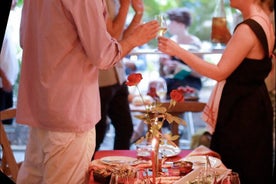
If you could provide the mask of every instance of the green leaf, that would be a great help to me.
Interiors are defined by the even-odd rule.
[[[138,114],[140,115],[135,115],[134,117],[141,120],[146,120],[148,118],[144,115],[146,114]]]
[[[178,135],[174,135],[172,136],[171,137],[172,142],[173,141],[178,140],[180,136]]]
[[[165,113],[165,118],[170,124],[174,122],[174,116],[169,113]]]
[[[170,133],[168,134],[164,134],[164,138],[168,140],[174,141],[178,139],[179,137],[179,135],[173,135]]]
[[[142,137],[136,141],[135,144],[138,145],[136,144],[141,144],[145,139],[145,137]]]
[[[187,122],[183,119],[178,117],[176,117],[175,122],[179,124],[181,124],[185,126],[187,126]]]

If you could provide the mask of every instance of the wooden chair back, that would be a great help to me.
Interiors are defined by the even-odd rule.
[[[15,182],[16,180],[19,168],[14,156],[11,146],[6,133],[2,122],[3,120],[15,118],[16,114],[16,110],[15,108],[12,108],[8,109],[0,111],[0,121],[1,119],[0,126],[0,142],[2,149],[2,158],[0,166],[0,168],[4,174],[5,174],[8,176]]]
[[[195,101],[186,101],[178,103],[172,108],[168,109],[168,112],[175,114],[189,112],[202,112],[204,108],[206,105],[206,103]],[[166,102],[161,105],[168,108],[169,106],[169,102]]]

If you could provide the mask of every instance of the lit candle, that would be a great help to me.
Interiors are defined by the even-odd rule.
[[[156,180],[158,165],[158,157],[157,142],[156,138],[153,138],[152,141],[152,158],[151,156],[152,164],[152,172],[153,184],[157,183],[156,182]]]

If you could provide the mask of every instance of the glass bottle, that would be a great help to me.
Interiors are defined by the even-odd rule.
[[[226,13],[225,9],[224,0],[217,0],[216,6],[215,8],[213,17],[224,17],[224,18],[226,17]]]
[[[224,2],[224,0],[217,0],[216,6],[212,20],[212,26],[211,37],[211,41],[215,43],[223,43],[224,31],[227,26],[226,15],[225,7]]]

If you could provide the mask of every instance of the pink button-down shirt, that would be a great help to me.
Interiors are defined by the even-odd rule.
[[[98,69],[105,69],[111,67],[119,61],[121,53],[121,48],[117,41],[111,38],[106,29],[105,16],[106,12],[105,3],[101,0],[24,0],[21,24],[21,45],[23,49],[23,54],[17,110],[16,122],[53,131],[73,131],[78,132],[85,131],[95,126],[100,118],[100,104],[98,90]]]

